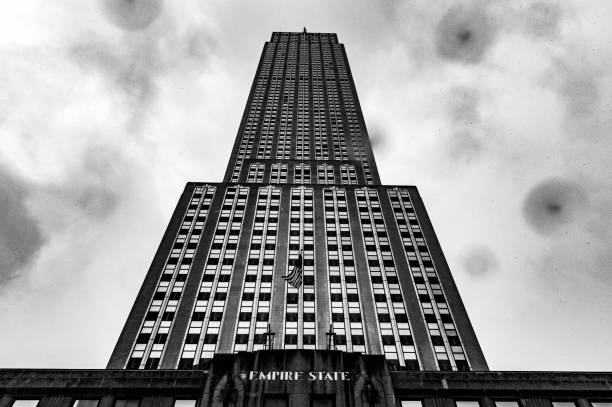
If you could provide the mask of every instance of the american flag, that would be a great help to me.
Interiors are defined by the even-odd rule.
[[[282,277],[282,278],[288,282],[288,284],[296,288],[300,288],[302,284],[302,280],[303,258],[301,251],[296,264],[293,268],[290,273]]]

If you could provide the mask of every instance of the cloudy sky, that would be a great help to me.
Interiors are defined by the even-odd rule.
[[[418,185],[491,368],[501,370],[612,370],[612,159],[612,2],[605,0],[551,2],[539,1],[265,1],[64,0],[0,2],[0,314],[0,367],[104,368],[185,182],[221,180],[264,42],[276,31],[336,32],[345,45],[384,184]]]

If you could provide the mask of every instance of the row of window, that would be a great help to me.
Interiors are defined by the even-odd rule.
[[[347,141],[350,141],[354,158],[364,163],[365,180],[367,184],[374,184],[369,162],[369,149],[363,139],[367,136],[361,127],[354,93],[343,52],[339,44],[321,43],[305,44],[295,42],[266,44],[264,59],[254,92],[238,152],[231,181],[237,183],[244,159],[256,157],[266,159],[274,154],[277,159],[310,159],[313,152],[316,159],[330,159],[329,147],[333,148],[333,155],[335,160],[349,160]],[[275,136],[279,140],[275,153],[274,146]],[[252,156],[254,144],[258,146],[256,154]],[[298,110],[294,116],[294,98]],[[345,183],[352,183],[348,175]],[[296,146],[290,146],[294,138]],[[265,109],[261,109],[265,100]],[[266,85],[269,90],[266,94]]]
[[[492,401],[496,407],[524,407],[520,400],[504,399],[496,399]],[[10,407],[36,407],[41,399],[18,399],[14,400]],[[72,404],[72,407],[97,407],[99,403],[100,399],[75,399]],[[139,407],[140,403],[140,399],[116,399],[114,403],[114,407]],[[175,399],[173,403],[173,407],[196,407],[198,400],[194,399]],[[482,407],[479,400],[459,400],[454,400],[455,407]],[[550,400],[553,407],[578,407],[578,403],[574,400],[554,400]],[[423,401],[418,399],[412,399],[410,400],[400,400],[400,407],[424,407]],[[612,401],[585,400],[592,407],[612,407]]]
[[[316,180],[311,177],[311,164],[296,164],[291,166],[293,169],[293,183],[308,184],[314,183],[321,184],[334,184],[338,181],[344,185],[354,185],[358,184],[357,172],[355,164],[339,164],[340,176],[337,180],[333,164],[318,164],[314,167],[316,170]],[[272,184],[284,184],[289,183],[288,174],[290,168],[289,164],[272,163],[270,167],[270,173],[266,180],[265,174],[267,166],[263,163],[250,163],[246,181],[250,183],[263,183],[267,181]]]
[[[210,251],[209,251],[199,292],[194,305],[179,363],[179,368],[189,368],[213,357],[216,348],[227,297],[228,290],[242,224],[249,189],[245,187],[231,187],[226,190],[219,218],[215,230]]]
[[[492,401],[496,407],[524,407],[519,400],[498,399]],[[481,407],[481,404],[479,400],[454,400],[455,407]],[[578,407],[577,402],[572,400],[551,400],[552,407]],[[400,405],[403,407],[423,407],[423,400],[401,400]],[[591,407],[612,407],[612,401],[589,401]]]
[[[41,399],[15,399],[10,407],[36,407]],[[75,399],[72,404],[72,407],[97,407],[100,401],[99,399]],[[139,407],[140,403],[140,399],[116,399],[114,402],[114,407]],[[196,407],[197,403],[197,399],[175,399],[173,403],[173,407]]]
[[[292,43],[303,42],[329,42],[336,43],[338,42],[337,35],[332,33],[303,33],[273,32],[271,40],[273,42],[284,42],[291,41]]]
[[[402,241],[420,305],[423,313],[438,364],[441,370],[469,370],[469,365],[436,271],[418,221],[410,200],[409,192],[405,189],[396,188],[387,192],[388,193]]]
[[[352,352],[366,352],[366,348],[359,298],[359,291],[357,283],[352,246],[352,239],[348,219],[348,213],[346,197],[346,190],[324,190],[325,219],[327,246],[330,306],[333,335],[332,340],[336,349]]]
[[[395,264],[390,246],[379,200],[378,192],[374,190],[357,190],[356,194],[362,232],[366,250],[367,261],[375,303],[383,350],[386,360],[397,361],[400,365],[415,370],[419,370],[419,363],[408,316],[396,272]]]
[[[181,297],[184,285],[190,271],[193,258],[197,249],[205,222],[216,188],[212,186],[205,185],[196,187],[193,192],[187,209],[169,255],[167,259],[155,293],[152,299],[127,364],[128,368],[135,369],[143,367],[149,369],[157,368]]]
[[[280,189],[272,187],[265,187],[258,190],[255,219],[248,257],[247,267],[240,305],[233,350],[236,352],[241,351],[253,351],[264,349],[266,345],[265,333],[267,329],[271,302],[273,294],[272,287],[273,265],[269,260],[275,256],[280,199]]]

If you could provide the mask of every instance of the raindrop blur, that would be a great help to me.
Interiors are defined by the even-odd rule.
[[[494,271],[497,269],[497,261],[493,253],[488,248],[482,247],[475,247],[469,251],[463,262],[463,266],[468,273],[475,276],[481,276]]]
[[[493,42],[495,35],[495,30],[488,17],[484,11],[475,7],[455,6],[448,11],[440,21],[436,29],[436,44],[439,55],[443,58],[469,64],[477,63],[481,61]]]
[[[84,190],[77,199],[77,206],[88,216],[95,219],[102,220],[111,215],[114,211],[118,203],[118,198],[112,191],[99,188],[93,187]]]
[[[163,0],[101,0],[105,12],[111,22],[115,25],[125,30],[134,31],[141,30],[147,27],[158,18],[161,13],[163,6]]]
[[[586,202],[585,192],[579,184],[565,179],[550,179],[540,183],[532,188],[526,197],[523,209],[523,213],[526,220],[533,230],[544,235],[552,235],[575,221]]]

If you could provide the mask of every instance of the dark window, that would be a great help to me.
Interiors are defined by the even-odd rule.
[[[298,320],[298,314],[296,313],[287,313],[286,316],[286,321],[293,322],[297,322]]]
[[[249,301],[255,300],[254,299],[254,293],[250,293],[244,292],[242,296],[242,300]]]
[[[425,319],[427,323],[434,323],[436,322],[436,318],[434,314],[425,314]]]
[[[443,340],[441,336],[431,336],[432,344],[435,346],[442,346],[444,345]]]
[[[178,369],[182,370],[186,370],[193,369],[194,367],[194,359],[182,358],[181,358],[178,365]]]
[[[147,343],[150,337],[150,334],[148,333],[140,333],[137,338],[136,343],[141,343],[139,344]]]
[[[331,301],[336,302],[342,301],[342,295],[337,293],[333,293],[332,295],[331,293]]]
[[[403,345],[414,345],[414,342],[412,337],[408,335],[400,335],[400,343]]]
[[[197,344],[199,339],[199,335],[197,334],[189,334],[186,336],[186,340],[185,343],[188,344]]]
[[[285,335],[285,344],[293,344],[297,345],[297,335]]]
[[[385,294],[374,294],[374,298],[376,302],[386,302],[386,298]]]
[[[405,359],[406,367],[409,370],[417,371],[421,369],[420,368],[418,361],[413,359],[407,359],[406,361]]]
[[[155,336],[154,341],[154,343],[157,344],[163,344],[166,342],[168,335],[169,334],[163,334],[159,333]]]
[[[382,335],[381,337],[383,345],[394,345],[395,343],[395,339],[393,335]]]
[[[250,321],[251,317],[251,313],[249,312],[240,312],[239,315],[239,321]]]
[[[145,365],[145,369],[157,369],[160,359],[158,358],[150,358],[146,361]]]
[[[204,319],[205,313],[201,312],[194,312],[192,316],[192,320],[195,321],[203,321]]]
[[[212,312],[210,315],[210,320],[213,321],[221,321],[223,313],[221,312]]]
[[[259,300],[262,301],[270,301],[271,295],[270,293],[260,293],[259,296]]]
[[[258,312],[256,316],[256,320],[259,321],[268,321],[269,317],[269,314],[267,313],[262,312]]]
[[[380,313],[382,314],[378,314],[379,323],[380,322],[390,322],[391,320],[390,315],[385,313],[386,314]]]
[[[158,312],[154,312],[150,311],[151,312],[148,312],[145,318],[147,320],[156,320],[158,315]]]
[[[254,343],[257,344],[262,344],[266,343],[266,335],[262,334],[255,334],[254,337]]]
[[[303,337],[304,345],[315,345],[316,343],[316,336],[314,335],[304,335]]]
[[[362,321],[361,314],[357,314],[351,313],[350,315],[349,313],[349,318],[350,322],[360,322]]]
[[[344,320],[344,314],[338,313],[333,313],[332,316],[332,321],[335,322],[343,322]]]
[[[438,360],[439,367],[441,371],[451,371],[452,369],[452,367],[449,361],[447,360]]]
[[[227,296],[227,293],[225,292],[216,292],[214,298],[216,300],[225,300]]]
[[[304,313],[303,318],[305,323],[306,322],[314,322],[315,320],[315,314],[313,313]]]
[[[351,337],[353,345],[364,345],[365,343],[364,336],[360,335],[354,335]]]
[[[248,343],[248,334],[237,334],[235,339],[235,343],[238,344],[244,344]]]
[[[451,323],[453,322],[452,318],[450,314],[441,314],[441,319],[443,323]]]
[[[129,369],[138,369],[142,360],[141,358],[130,358],[129,360],[126,368]]]
[[[208,334],[204,336],[204,343],[207,344],[216,344],[218,337],[218,335],[216,334]]]
[[[460,337],[454,336],[448,336],[448,340],[450,345],[453,346],[461,346],[461,342],[459,338]]]
[[[408,318],[406,314],[400,313],[399,313],[395,315],[396,322],[401,323],[406,323],[408,322]]]

